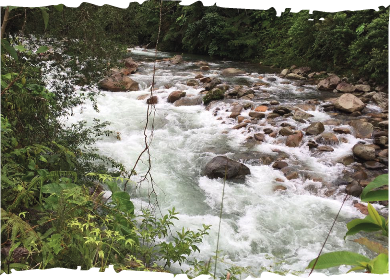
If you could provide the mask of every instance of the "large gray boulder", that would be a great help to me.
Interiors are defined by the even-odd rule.
[[[358,143],[353,147],[352,151],[354,155],[355,156],[361,159],[369,161],[375,159],[375,148],[371,145],[367,145]]]
[[[356,138],[360,138],[362,139],[367,138],[371,138],[374,130],[374,126],[370,123],[364,120],[354,120],[349,123],[353,128],[353,134]]]
[[[226,173],[226,179],[241,179],[245,178],[245,175],[249,175],[250,171],[248,167],[243,164],[236,161],[230,159],[224,156],[217,156],[207,163],[204,169],[204,174],[208,177],[213,179],[216,178],[225,178]]]
[[[357,97],[352,94],[348,93],[341,95],[336,101],[335,100],[334,107],[338,109],[345,112],[352,113],[356,111],[361,111],[365,106],[365,104]]]
[[[388,109],[388,95],[386,93],[382,92],[378,92],[373,95],[372,99],[381,109],[386,110]]]

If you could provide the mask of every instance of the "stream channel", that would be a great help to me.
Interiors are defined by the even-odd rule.
[[[289,147],[285,145],[286,136],[265,134],[264,142],[259,143],[253,139],[253,135],[268,128],[275,132],[287,124],[298,130],[303,130],[312,122],[325,122],[325,132],[332,132],[337,123],[332,122],[336,117],[319,106],[334,93],[318,91],[315,85],[304,85],[279,77],[280,69],[265,68],[259,65],[240,62],[209,60],[209,58],[183,54],[184,62],[174,65],[163,59],[175,55],[171,53],[158,52],[156,70],[154,95],[159,97],[155,109],[153,141],[150,150],[152,165],[151,173],[155,182],[155,189],[162,214],[175,207],[179,220],[174,222],[177,231],[183,227],[195,230],[204,224],[211,225],[210,233],[199,246],[201,253],[195,253],[191,259],[207,261],[215,255],[223,184],[223,178],[211,179],[203,175],[202,171],[207,163],[216,156],[223,155],[243,163],[250,169],[251,174],[246,176],[245,181],[226,181],[219,248],[222,261],[217,265],[220,272],[232,266],[246,267],[252,276],[259,277],[262,271],[274,271],[294,273],[304,272],[310,260],[316,257],[345,196],[345,185],[339,184],[344,172],[352,168],[339,162],[344,158],[352,155],[352,148],[359,140],[351,134],[338,135],[340,142],[332,147],[333,151],[311,151],[305,143],[315,137],[305,136],[299,147]],[[120,162],[130,170],[144,147],[144,130],[147,108],[146,99],[139,99],[141,95],[149,94],[153,72],[154,50],[133,48],[130,56],[141,65],[130,77],[139,84],[141,90],[126,92],[106,92],[97,98],[98,113],[89,102],[77,108],[69,119],[69,123],[85,120],[91,124],[94,118],[111,122],[109,128],[120,134],[120,140],[113,136],[106,137],[96,143],[99,152]],[[187,86],[187,82],[201,72],[195,63],[200,60],[207,61],[211,70],[201,73],[209,78],[217,77],[230,86],[240,85],[252,87],[254,83],[265,82],[266,86],[254,87],[254,99],[226,99],[214,102],[209,105],[179,106],[167,102],[168,95],[175,90],[185,91],[188,97],[201,95],[202,83],[196,86]],[[246,127],[234,129],[238,119],[229,118],[234,103],[249,104],[240,114],[247,119],[250,109],[263,104],[267,105],[266,116],[277,106],[269,104],[272,100],[280,102],[278,106],[299,107],[312,116],[305,122],[299,122],[290,117],[254,121]],[[372,257],[371,252],[351,240],[356,237],[343,239],[347,229],[345,224],[352,219],[365,217],[352,204],[359,198],[349,197],[345,204],[323,251],[348,250]],[[146,181],[140,187],[129,190],[136,208],[147,207],[152,186]],[[289,180],[281,170],[272,167],[273,162],[282,160],[298,174]],[[243,69],[247,74],[231,77],[223,77],[220,71],[230,67]],[[137,175],[132,178],[135,182],[148,170],[146,155],[136,168]],[[345,273],[350,267],[342,267],[321,271],[329,275]],[[365,110],[378,114],[382,109],[370,103]],[[176,266],[172,269],[177,273],[189,269],[188,265]],[[339,117],[339,127],[351,128]]]

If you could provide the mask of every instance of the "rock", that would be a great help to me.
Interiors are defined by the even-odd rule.
[[[315,117],[313,115],[305,112],[301,110],[296,110],[293,116],[293,119],[300,122],[304,122],[304,120],[306,120],[311,117]]]
[[[263,142],[265,138],[265,135],[261,133],[256,133],[255,135],[254,133],[254,138],[258,141],[259,141]]]
[[[217,85],[222,83],[220,79],[216,78],[212,78],[210,82],[209,83],[205,83],[204,87],[205,87],[206,90],[210,90],[216,87]]]
[[[330,132],[324,132],[318,137],[317,137],[316,141],[319,143],[327,145],[334,145],[339,143],[339,141],[336,135]]]
[[[245,176],[250,174],[249,168],[243,164],[232,160],[224,156],[217,156],[207,163],[204,170],[204,174],[208,177],[213,179],[216,178],[225,178],[225,172],[226,174],[226,178],[229,179],[240,178],[244,178]]]
[[[279,105],[280,103],[279,102],[275,100],[271,100],[270,103],[270,105]]]
[[[255,92],[252,89],[248,88],[240,88],[237,94],[238,99],[239,98],[241,98],[245,96],[253,94]]]
[[[370,92],[371,90],[371,89],[370,85],[358,84],[356,85],[355,86],[355,90],[361,92]]]
[[[283,136],[288,136],[294,134],[294,133],[290,127],[284,127],[280,129],[279,134]]]
[[[143,100],[150,96],[150,94],[144,94],[139,96],[138,95],[137,100]]]
[[[201,105],[202,103],[202,98],[200,97],[192,98],[188,97],[184,97],[174,102],[174,104],[176,107],[183,106],[188,106]]]
[[[365,215],[369,215],[368,209],[367,206],[364,205],[360,203],[355,203],[354,206],[356,208],[363,214]]]
[[[231,87],[229,85],[224,83],[225,84],[220,84],[216,85],[216,88],[218,88],[224,91],[226,91]]]
[[[199,61],[195,63],[195,65],[200,67],[201,66],[209,66],[209,64],[207,62],[203,61]]]
[[[307,144],[307,145],[309,148],[310,149],[317,148],[318,146],[318,145],[315,141],[311,140],[309,140]]]
[[[281,185],[278,185],[274,187],[274,191],[283,191],[287,189],[285,186]]]
[[[195,79],[191,79],[186,82],[187,86],[197,86],[198,85],[198,81]]]
[[[318,83],[317,88],[320,90],[331,90],[335,89],[340,82],[341,81],[339,77],[335,75],[332,75],[327,78],[322,80]]]
[[[345,82],[342,82],[337,85],[336,90],[342,92],[347,93],[354,92],[355,90],[355,86],[352,85]]]
[[[200,73],[196,75],[195,78],[196,79],[202,79],[204,76]]]
[[[135,73],[139,66],[138,63],[137,63],[130,57],[123,60],[124,64],[125,62],[125,67],[127,68],[130,73],[131,75],[131,73]]]
[[[314,111],[316,110],[316,106],[313,104],[308,104],[304,103],[306,104],[298,104],[294,106],[305,111]]]
[[[297,131],[297,132],[293,134],[288,136],[286,140],[286,146],[291,147],[298,147],[303,137],[303,133],[301,131]]]
[[[185,97],[186,93],[181,91],[174,91],[170,93],[167,99],[167,100],[169,103],[173,103],[183,97]]]
[[[119,73],[118,73],[116,74],[115,74],[105,78],[99,82],[99,87],[105,90],[111,91],[113,92],[134,91],[138,91],[139,87],[138,83],[134,81],[130,78]]]
[[[319,122],[313,122],[306,130],[306,134],[309,135],[318,135],[322,133],[325,129],[323,123]]]
[[[305,80],[306,78],[300,75],[294,73],[290,73],[286,75],[286,78],[301,80]]]
[[[337,99],[334,104],[335,108],[345,112],[352,113],[356,111],[361,111],[365,106],[365,104],[358,98],[352,94],[346,93],[348,94],[344,94]]]
[[[359,181],[360,180],[365,180],[369,177],[368,176],[366,172],[362,170],[359,170],[357,171],[352,174],[352,178],[354,178],[354,179]]]
[[[325,125],[330,125],[334,126],[342,124],[341,123],[341,121],[339,120],[333,119],[329,119],[331,120],[327,120],[322,123]]]
[[[351,183],[346,186],[346,193],[353,196],[358,197],[359,197],[362,192],[362,187],[356,181],[352,181]]]
[[[234,105],[232,109],[232,113],[230,114],[230,118],[235,118],[240,115],[241,111],[243,110],[243,106],[240,104],[236,104],[238,105]]]
[[[309,67],[299,67],[299,68],[292,70],[292,73],[300,75],[303,75],[309,72],[310,72],[311,68]]]
[[[355,156],[361,159],[366,160],[374,160],[375,158],[375,147],[374,149],[371,145],[367,145],[358,143],[353,147],[352,151],[354,155]]]
[[[274,77],[267,77],[266,80],[270,82],[275,82],[277,79]]]
[[[332,152],[335,150],[331,147],[329,146],[319,146],[318,149],[319,151]]]
[[[388,156],[388,149],[383,149],[385,150],[380,151],[378,154],[379,157],[383,157],[387,158]]]
[[[353,128],[353,134],[356,138],[360,138],[362,139],[367,138],[371,138],[373,133],[374,128],[372,124],[367,122],[364,120],[354,120],[349,123]]]
[[[157,104],[158,102],[158,98],[157,96],[153,96],[149,98],[148,98],[146,102],[148,104],[152,104],[150,105],[154,104]]]
[[[224,99],[224,91],[218,88],[214,88],[206,94],[203,98],[203,101],[205,105],[209,104],[211,101],[215,100],[219,100]]]
[[[288,166],[288,164],[286,162],[282,161],[277,161],[271,166],[276,169],[281,169]]]
[[[280,115],[276,113],[271,113],[267,115],[267,119],[272,119],[280,117]]]
[[[300,176],[299,175],[296,169],[292,168],[288,166],[281,169],[281,170],[284,174],[287,179],[290,180],[296,179]]]
[[[205,83],[210,83],[212,79],[209,77],[204,77],[200,79],[200,82]]]
[[[264,112],[268,110],[268,107],[266,106],[257,106],[255,109],[256,112]]]
[[[250,113],[249,111],[249,116],[254,118],[259,119],[265,118],[265,114],[260,112],[252,111]]]
[[[169,59],[169,61],[173,64],[178,64],[182,62],[183,60],[182,56],[180,55],[175,55],[175,56]]]
[[[339,162],[346,166],[347,166],[355,162],[354,156],[352,155],[348,155],[350,156],[346,156],[342,158]]]
[[[202,66],[200,69],[203,71],[209,71],[210,69],[210,67],[208,66]]]
[[[263,130],[265,134],[270,134],[274,131],[273,130],[269,128],[266,128]]]
[[[290,113],[291,111],[291,109],[283,106],[280,106],[276,108],[273,111],[273,113],[276,113],[280,115],[284,115]]]
[[[386,166],[376,161],[367,161],[363,163],[363,165],[366,169],[375,170],[382,169],[386,168]]]
[[[288,74],[289,70],[290,69],[283,69],[281,73],[279,74],[283,77],[286,76]]]
[[[249,124],[246,122],[242,122],[244,123],[241,123],[233,127],[233,129],[239,129],[247,126]]]
[[[235,76],[243,74],[247,73],[246,72],[242,70],[234,68],[227,68],[222,71],[222,76]]]
[[[348,128],[344,128],[340,127],[339,128],[335,128],[332,130],[336,133],[343,134],[351,134],[351,132]]]
[[[373,94],[372,100],[383,110],[388,110],[388,97],[385,93],[381,92],[380,92]]]

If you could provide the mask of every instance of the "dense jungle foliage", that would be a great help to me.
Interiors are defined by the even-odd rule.
[[[98,92],[92,85],[101,78],[126,55],[126,47],[138,45],[154,47],[156,43],[159,19],[159,1],[147,1],[141,5],[132,2],[126,10],[106,5],[101,7],[85,3],[76,9],[63,6],[41,8],[9,8],[8,20],[2,37],[1,66],[1,234],[2,272],[9,273],[11,269],[26,269],[59,267],[76,268],[79,264],[84,269],[99,267],[103,270],[110,264],[115,264],[117,269],[166,270],[175,262],[183,263],[192,252],[199,251],[197,245],[208,232],[208,225],[197,231],[185,230],[173,233],[170,229],[177,214],[173,208],[166,216],[158,217],[150,209],[136,214],[129,195],[122,189],[133,173],[112,159],[98,155],[91,145],[102,136],[115,137],[106,127],[107,123],[96,120],[91,127],[82,122],[66,127],[60,120],[72,114],[72,108],[89,99],[93,101]],[[388,8],[352,12],[346,11],[336,13],[308,12],[291,13],[288,9],[278,18],[274,9],[259,11],[220,8],[215,6],[205,7],[199,1],[190,6],[180,6],[178,2],[163,1],[162,22],[159,50],[203,54],[225,59],[256,61],[279,67],[307,65],[315,69],[347,73],[357,79],[363,77],[375,84],[388,85]],[[53,61],[52,68],[67,70],[67,79],[48,87],[45,83],[45,71],[41,69],[44,61]],[[113,193],[109,200],[100,192],[103,182]],[[80,95],[74,91],[74,84],[84,86],[84,93]],[[26,34],[32,34],[45,40],[27,38]],[[61,71],[52,74],[52,78],[58,79]],[[3,20],[6,12],[4,6],[1,10]],[[47,42],[56,47],[49,50]]]

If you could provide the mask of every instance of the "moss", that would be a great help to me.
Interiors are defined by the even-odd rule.
[[[203,97],[203,101],[205,105],[209,104],[211,101],[215,100],[219,100],[224,99],[224,91],[222,89],[216,88],[214,89],[208,93]]]

